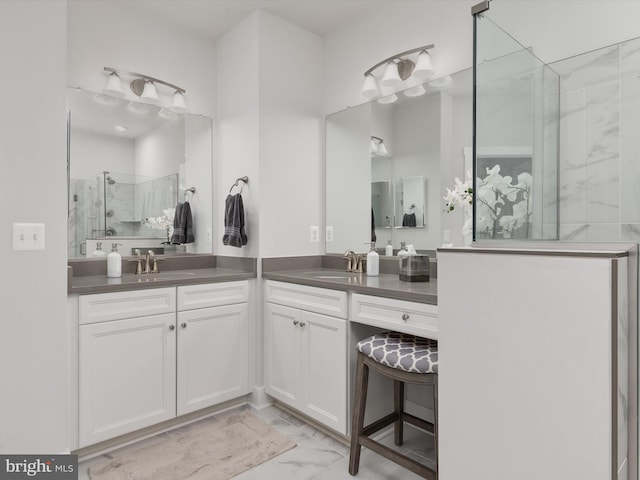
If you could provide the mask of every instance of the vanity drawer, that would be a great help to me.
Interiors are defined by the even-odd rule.
[[[348,317],[348,306],[347,293],[345,292],[315,287],[268,280],[265,283],[265,301],[308,311],[345,319]]]
[[[351,300],[351,321],[377,327],[434,339],[438,339],[438,313],[437,306],[426,304],[357,294],[353,294]]]
[[[169,313],[175,312],[176,304],[175,286],[159,289],[141,290],[83,295],[79,296],[79,324],[81,325],[121,319]]]
[[[207,284],[180,286],[177,289],[177,307],[178,311],[191,310],[195,309],[242,303],[248,302],[249,296],[249,285],[248,281],[237,281],[233,282],[224,282]]]

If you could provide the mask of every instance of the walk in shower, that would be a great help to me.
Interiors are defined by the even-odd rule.
[[[474,236],[475,240],[496,239],[558,239],[558,132],[559,110],[559,75],[492,20],[488,1],[475,7],[474,24],[474,161]]]

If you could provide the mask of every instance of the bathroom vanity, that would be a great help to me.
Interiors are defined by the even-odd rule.
[[[80,449],[187,416],[250,394],[249,305],[255,271],[219,267],[216,257],[206,256],[198,259],[206,268],[175,269],[147,275],[126,274],[115,281],[100,275],[70,276],[69,300],[69,326],[72,356],[70,363],[75,381],[71,386],[73,410],[74,449]],[[74,262],[76,270],[96,268],[96,262],[88,266]]]
[[[380,274],[377,278],[327,267],[320,260],[314,264],[312,257],[307,257],[305,266],[292,259],[287,270],[271,270],[272,259],[263,260],[265,331],[265,392],[282,404],[309,419],[345,437],[349,435],[356,347],[358,340],[383,330],[392,330],[437,339],[438,335],[437,285],[435,277],[430,282],[418,283],[401,282],[396,274]],[[386,379],[372,377],[370,385],[371,397],[376,399],[367,409],[367,419],[376,417],[392,408],[391,388]],[[430,404],[424,404],[422,398],[429,398],[413,386],[408,386],[406,410],[429,418],[433,415]]]

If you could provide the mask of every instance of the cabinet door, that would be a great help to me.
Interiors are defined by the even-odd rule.
[[[178,313],[177,401],[177,414],[181,415],[247,394],[249,390],[248,333],[248,304],[241,304],[184,311]]]
[[[175,323],[175,314],[171,313],[84,325],[79,327],[79,447],[89,445],[170,419],[175,416],[175,350],[176,346]]]
[[[300,387],[300,338],[301,334],[300,319],[300,311],[298,310],[270,303],[265,303],[265,384],[267,394],[293,407],[298,408]]]
[[[303,413],[341,433],[346,435],[347,427],[347,369],[346,324],[345,320],[314,313],[302,311],[300,324],[302,333],[301,364],[301,383],[300,408]]]

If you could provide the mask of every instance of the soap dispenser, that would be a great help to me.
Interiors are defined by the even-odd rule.
[[[371,242],[371,248],[367,255],[367,276],[379,276],[379,254],[375,250],[375,242]]]
[[[112,250],[107,256],[107,277],[114,278],[121,277],[122,262],[120,253],[117,250],[118,243],[112,243]]]
[[[385,248],[385,255],[388,256],[393,256],[393,246],[391,240],[388,240],[388,243]]]
[[[402,266],[402,262],[403,258],[408,256],[410,254],[409,253],[406,248],[405,243],[406,242],[401,242],[401,248],[398,253],[400,267]]]
[[[92,257],[94,257],[103,258],[107,256],[106,252],[103,250],[102,249],[102,242],[97,242],[96,245],[96,250],[92,253]]]

